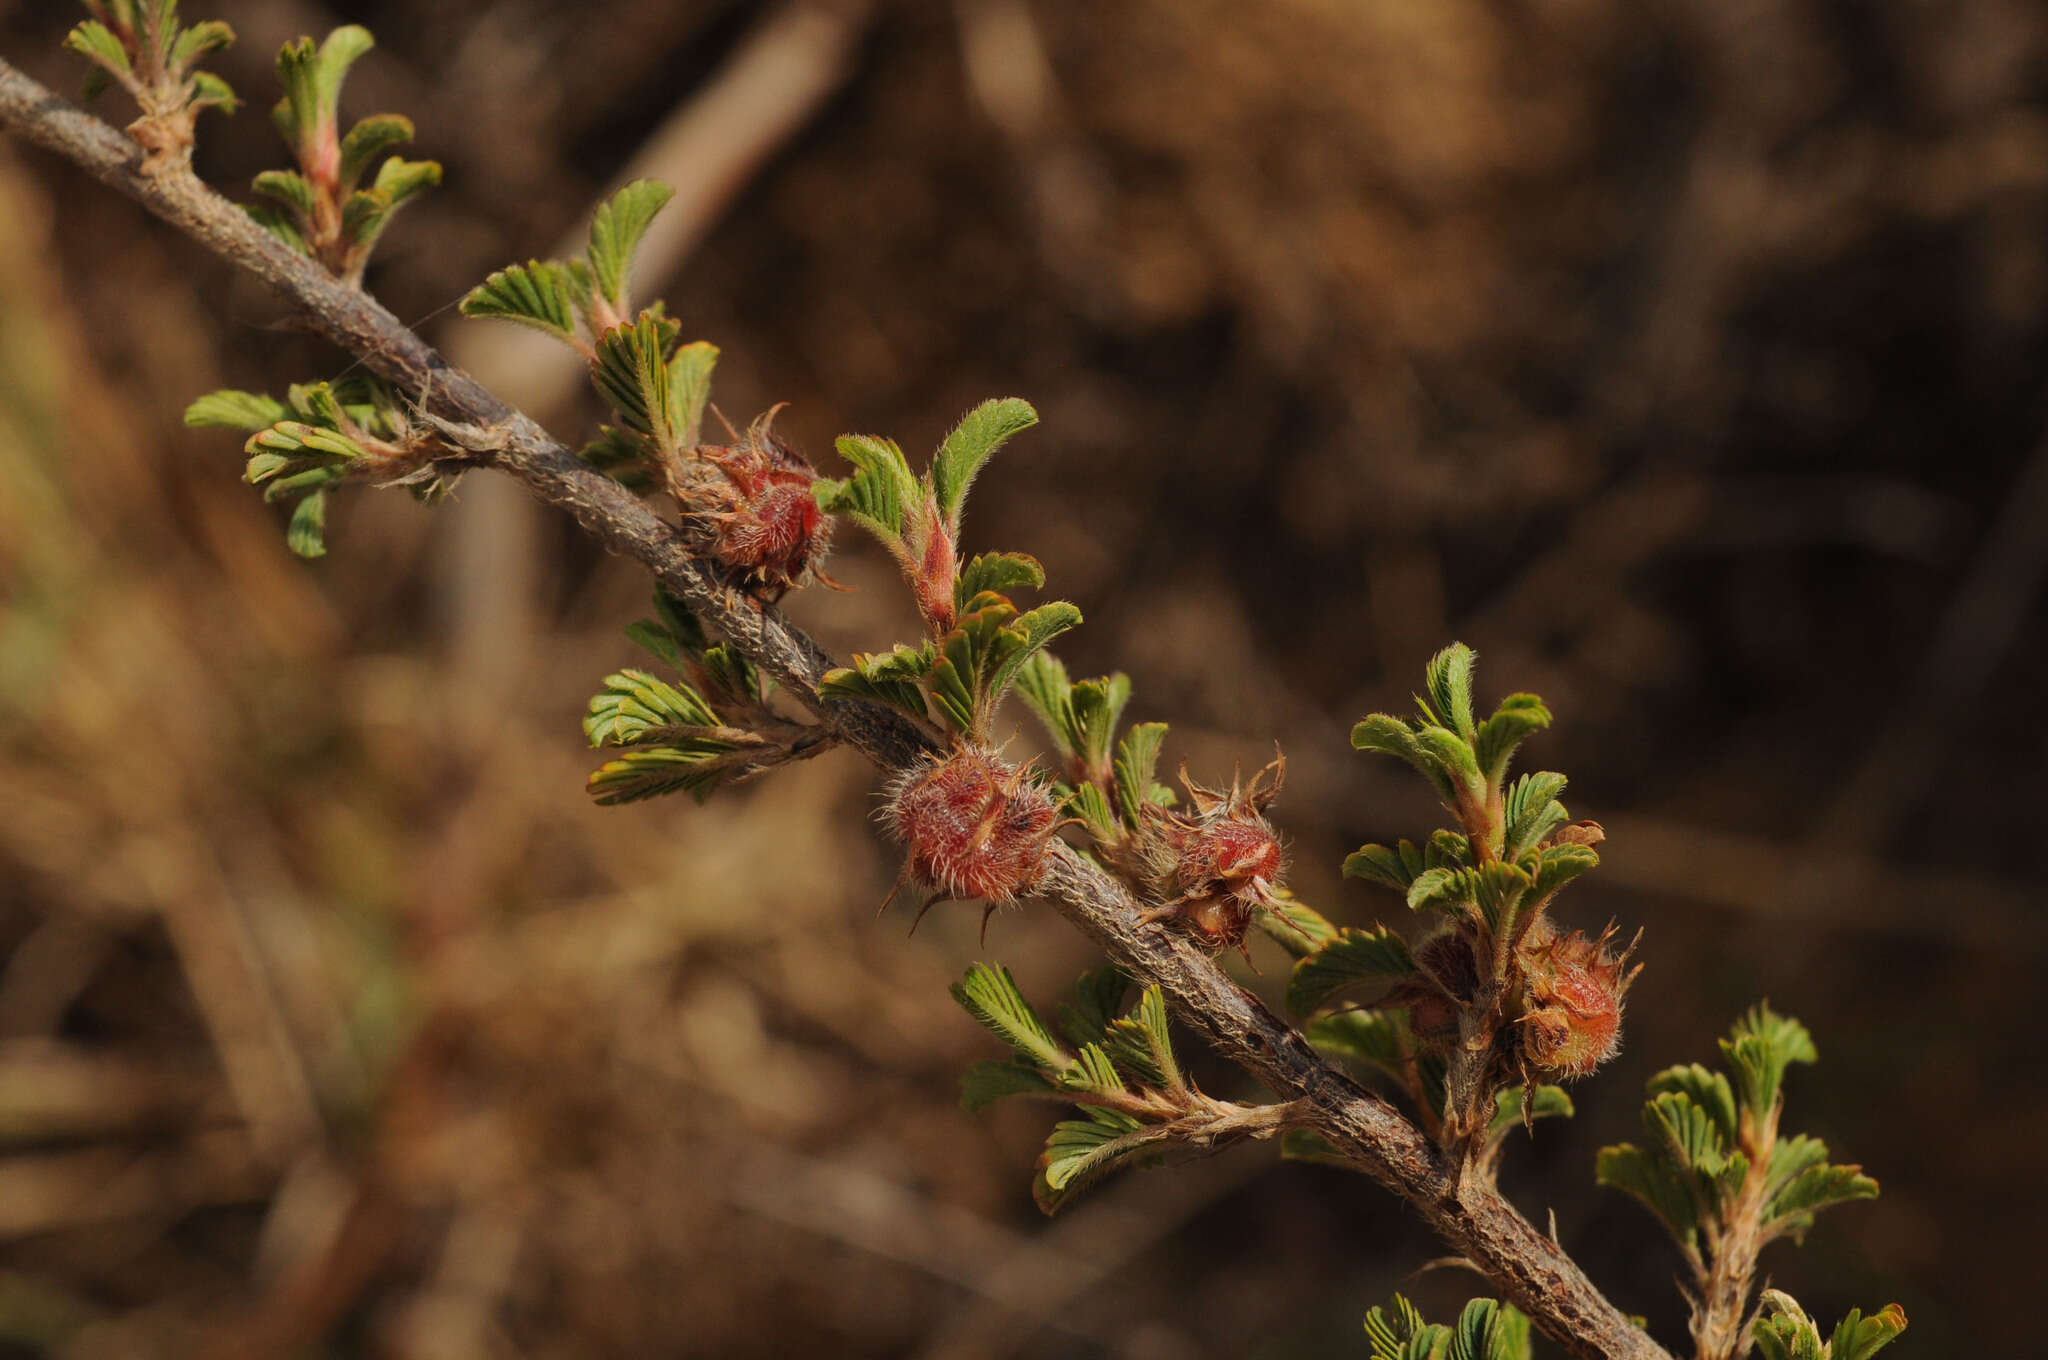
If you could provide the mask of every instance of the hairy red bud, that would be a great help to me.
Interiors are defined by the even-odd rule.
[[[757,418],[734,446],[699,446],[696,456],[721,475],[698,497],[712,555],[732,572],[773,599],[815,575],[828,547],[832,520],[819,508],[812,490],[815,472],[801,456],[771,432],[774,409]]]
[[[1282,757],[1245,785],[1235,778],[1228,794],[1205,788],[1182,776],[1195,816],[1154,809],[1126,857],[1155,897],[1169,899],[1146,913],[1147,920],[1171,917],[1183,923],[1212,947],[1242,947],[1257,910],[1268,904],[1283,870],[1283,850],[1277,831],[1262,814],[1279,790],[1286,769]],[[1268,772],[1274,776],[1270,787],[1263,784]]]
[[[1624,997],[1638,970],[1626,967],[1633,945],[1616,957],[1606,949],[1615,934],[1612,925],[1595,941],[1576,931],[1560,938],[1545,924],[1522,944],[1525,1010],[1522,1019],[1522,1047],[1529,1066],[1544,1074],[1567,1079],[1585,1076],[1618,1051]]]
[[[912,880],[949,899],[984,899],[992,907],[1009,903],[1034,888],[1041,876],[1060,813],[1051,794],[1031,777],[1029,769],[1011,765],[979,747],[963,747],[907,771],[891,788],[882,814],[890,829],[906,846],[909,854],[899,884]]]

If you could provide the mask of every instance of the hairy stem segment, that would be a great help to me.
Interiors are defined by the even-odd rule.
[[[1725,1214],[1706,1217],[1701,1223],[1707,1258],[1688,1252],[1700,1292],[1693,1302],[1690,1330],[1696,1345],[1696,1360],[1736,1360],[1750,1353],[1755,1314],[1749,1296],[1759,1253],[1769,1239],[1763,1223],[1769,1194],[1769,1176],[1783,1104],[1781,1094],[1761,1120],[1744,1110],[1739,1135],[1749,1167],[1741,1189]]]
[[[179,165],[145,169],[141,147],[0,61],[0,126],[68,160],[187,234],[231,265],[256,275],[296,309],[301,322],[413,396],[470,455],[468,462],[512,474],[543,502],[565,511],[610,550],[633,557],[834,731],[886,770],[903,771],[931,747],[930,739],[903,716],[867,704],[820,700],[816,683],[833,663],[810,638],[730,587],[691,554],[683,535],[632,495],[448,362],[370,297],[286,248]],[[1363,1171],[1402,1198],[1569,1354],[1588,1360],[1670,1360],[1669,1356],[1600,1294],[1573,1262],[1489,1187],[1465,1178],[1399,1113],[1334,1068],[1181,933],[1142,924],[1140,907],[1114,879],[1063,846],[1057,846],[1040,891],[1137,980],[1160,985],[1176,1012],[1222,1053],[1310,1112],[1303,1118]]]

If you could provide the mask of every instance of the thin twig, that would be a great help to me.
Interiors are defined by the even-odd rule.
[[[118,133],[0,61],[0,125],[63,157],[169,222],[230,263],[257,276],[295,306],[304,325],[347,350],[446,420],[493,431],[477,461],[515,476],[540,500],[567,512],[607,548],[633,557],[839,735],[888,771],[902,769],[927,749],[928,741],[907,719],[871,705],[821,701],[815,687],[831,661],[812,639],[726,585],[692,556],[682,535],[633,496],[449,363],[380,305],[287,250],[237,208],[185,173],[142,174],[140,151]],[[1465,1182],[1440,1162],[1431,1143],[1395,1110],[1334,1068],[1181,933],[1140,924],[1138,903],[1097,866],[1061,846],[1039,891],[1135,978],[1161,986],[1174,1010],[1224,1054],[1309,1111],[1306,1121],[1363,1171],[1408,1202],[1454,1250],[1474,1261],[1511,1301],[1570,1354],[1590,1360],[1669,1360],[1664,1351],[1598,1292],[1571,1259],[1490,1188]]]

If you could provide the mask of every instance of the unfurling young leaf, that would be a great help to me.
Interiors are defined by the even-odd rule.
[[[953,998],[977,1020],[1029,1062],[1051,1073],[1065,1074],[1075,1063],[1049,1032],[1017,988],[1013,978],[1001,965],[978,963],[970,967],[963,981],[950,987]]]
[[[1416,967],[1404,939],[1381,925],[1369,930],[1345,929],[1323,948],[1302,958],[1293,969],[1287,988],[1287,1009],[1296,1016],[1309,1016],[1336,998],[1362,986],[1382,985],[1414,976]]]
[[[587,262],[597,291],[621,318],[626,314],[630,265],[640,243],[656,215],[672,199],[674,191],[670,186],[650,179],[637,179],[622,187],[597,210],[590,226]]]
[[[1013,436],[1037,423],[1037,414],[1029,403],[1016,398],[986,400],[967,414],[943,442],[931,466],[930,483],[939,512],[951,534],[958,539],[962,507],[969,485],[990,456]]]
[[[1818,1327],[1791,1296],[1777,1289],[1764,1289],[1760,1301],[1765,1314],[1757,1319],[1753,1334],[1757,1352],[1767,1360],[1868,1360],[1906,1330],[1907,1320],[1903,1308],[1895,1302],[1867,1318],[1858,1310],[1852,1310],[1835,1329],[1830,1338],[1823,1343]]]
[[[1377,1306],[1370,1311],[1364,1323],[1373,1360],[1530,1360],[1530,1335],[1528,1319],[1509,1305],[1490,1299],[1474,1299],[1466,1305],[1455,1328],[1426,1323],[1410,1302],[1396,1293],[1392,1316]]]
[[[273,122],[297,163],[294,170],[258,174],[253,188],[279,206],[253,205],[248,212],[272,234],[350,284],[360,285],[369,257],[396,210],[441,179],[441,166],[433,161],[408,161],[393,154],[377,165],[379,157],[412,139],[413,124],[400,114],[371,114],[342,135],[339,106],[340,91],[350,67],[375,45],[369,31],[351,24],[336,29],[317,47],[309,36],[283,46],[276,68],[285,94],[272,111]]]
[[[142,116],[128,130],[145,150],[144,173],[155,173],[171,165],[189,162],[197,114],[210,107],[232,112],[240,104],[231,87],[220,76],[195,68],[200,58],[231,45],[235,34],[227,24],[213,20],[181,28],[174,0],[114,0],[113,4],[90,0],[86,7],[96,16],[78,24],[68,33],[63,46],[93,63],[85,83],[85,96],[92,99],[109,84],[119,84],[136,101]]]

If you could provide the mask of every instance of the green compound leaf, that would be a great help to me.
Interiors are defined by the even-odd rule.
[[[290,415],[286,405],[266,395],[231,389],[223,389],[205,395],[192,402],[184,413],[184,424],[194,427],[224,427],[255,431],[268,428]]]
[[[569,268],[556,262],[533,260],[524,265],[512,265],[495,272],[463,298],[458,309],[466,317],[501,319],[533,327],[566,342],[574,340],[577,313],[581,310],[580,281]]]
[[[910,472],[903,451],[892,441],[875,436],[841,435],[834,444],[841,456],[856,467],[856,475],[843,480],[821,479],[814,484],[814,494],[825,513],[847,516],[876,536],[899,560],[907,554],[904,538],[906,510],[923,502],[924,488]]]
[[[1081,622],[1080,610],[1066,602],[1052,602],[1020,615],[1009,604],[990,597],[992,602],[959,619],[956,628],[940,642],[937,661],[931,674],[931,698],[939,713],[963,734],[984,735],[995,711],[1024,664],[1055,637]]]
[[[415,129],[411,120],[400,114],[384,113],[369,116],[356,123],[341,141],[338,186],[342,193],[352,192],[375,157],[395,147],[413,141]]]
[[[700,442],[704,412],[708,404],[712,374],[720,353],[718,347],[704,340],[681,345],[668,363],[668,382],[676,425],[675,435],[677,448],[692,448]]]
[[[1867,1360],[1907,1329],[1907,1316],[1899,1304],[1893,1303],[1866,1319],[1859,1310],[1852,1310],[1836,1328],[1829,1343],[1829,1360]]]
[[[1785,1070],[1792,1062],[1813,1063],[1819,1058],[1809,1032],[1797,1020],[1775,1014],[1763,1003],[1746,1013],[1733,1029],[1731,1038],[1720,1042],[1721,1050],[1734,1075],[1743,1106],[1760,1117],[1767,1114],[1777,1100]]]
[[[1658,1161],[1653,1155],[1630,1143],[1601,1148],[1596,1158],[1596,1182],[1603,1186],[1616,1189],[1637,1199],[1661,1221],[1675,1240],[1690,1247],[1697,1239],[1698,1211],[1690,1186],[1676,1170]]]
[[[1865,1319],[1860,1310],[1851,1310],[1824,1345],[1818,1328],[1793,1298],[1778,1289],[1764,1289],[1759,1305],[1766,1315],[1758,1319],[1753,1333],[1757,1352],[1768,1360],[1868,1360],[1906,1330],[1907,1320],[1903,1309],[1896,1302]]]
[[[354,24],[335,29],[317,49],[309,36],[283,46],[277,60],[277,72],[286,95],[273,110],[273,122],[304,165],[317,160],[319,136],[338,130],[337,106],[340,88],[351,65],[375,45],[370,31]]]
[[[296,171],[273,170],[260,173],[252,180],[252,190],[293,210],[305,218],[310,218],[315,211],[316,193],[310,181]]]
[[[1397,1081],[1403,1078],[1408,1056],[1415,1049],[1402,1010],[1352,1010],[1312,1020],[1304,1028],[1304,1035],[1319,1052],[1364,1064]]]
[[[311,255],[311,248],[295,219],[266,204],[244,204],[242,209],[254,221],[288,248],[301,255]]]
[[[1825,1164],[1828,1150],[1823,1141],[1806,1135],[1800,1135],[1790,1138],[1781,1138],[1773,1148],[1767,1169],[1766,1191],[1774,1195],[1795,1179],[1810,1169]]]
[[[999,1100],[1015,1096],[1053,1096],[1065,1099],[1066,1092],[1040,1068],[1020,1060],[979,1060],[962,1077],[961,1106],[969,1113],[980,1113]]]
[[[1097,1118],[1059,1122],[1055,1127],[1042,1154],[1032,1193],[1040,1208],[1048,1214],[1056,1213],[1075,1194],[1114,1171],[1148,1159],[1176,1135],[1162,1126],[1142,1127],[1104,1111],[1091,1111]]]
[[[1419,911],[1434,908],[1450,910],[1469,909],[1496,935],[1507,933],[1522,900],[1532,883],[1531,876],[1515,865],[1496,861],[1469,868],[1432,868],[1417,876],[1410,886],[1407,901],[1411,910]]]
[[[325,555],[324,535],[327,494],[325,490],[313,490],[298,502],[288,523],[286,538],[288,548],[295,554],[306,559],[318,558]]]
[[[1186,1082],[1174,1053],[1161,989],[1154,984],[1145,988],[1130,1014],[1112,1021],[1109,1026],[1107,1047],[1118,1066],[1141,1084],[1176,1092],[1186,1090]]]
[[[1299,960],[1290,977],[1286,993],[1287,1009],[1296,1016],[1306,1016],[1327,1005],[1334,998],[1360,987],[1405,979],[1415,974],[1415,963],[1403,938],[1381,924],[1368,931],[1347,927],[1329,945]]]
[[[1125,1091],[1125,1082],[1103,1045],[1090,1043],[1079,1047],[1076,1063],[1062,1075],[1062,1087],[1084,1103],[1086,1096],[1091,1094],[1103,1097],[1117,1097]]]
[[[1469,863],[1469,844],[1463,836],[1447,831],[1437,831],[1422,847],[1404,839],[1394,848],[1377,845],[1365,845],[1345,860],[1343,870],[1346,877],[1360,878],[1394,888],[1406,897],[1418,878],[1430,870],[1455,871]]]
[[[1426,1324],[1419,1313],[1409,1301],[1397,1293],[1394,1297],[1392,1316],[1376,1305],[1367,1315],[1364,1326],[1372,1351],[1372,1360],[1442,1360],[1450,1343],[1450,1329],[1439,1325]]]
[[[1738,1144],[1738,1123],[1735,1099],[1726,1077],[1699,1064],[1688,1064],[1668,1068],[1652,1077],[1646,1089],[1652,1098],[1669,1093],[1682,1095],[1706,1115],[1724,1145],[1732,1147]]]
[[[1108,1041],[1110,1028],[1120,1009],[1123,997],[1129,986],[1128,977],[1113,965],[1106,965],[1084,972],[1077,981],[1074,1002],[1061,1004],[1060,1032],[1077,1047],[1089,1044],[1105,1045]]]
[[[962,982],[953,984],[950,990],[955,1000],[976,1020],[1011,1047],[1024,1059],[1051,1073],[1063,1075],[1076,1066],[1073,1060],[1051,1035],[1016,986],[1009,972],[999,964],[972,964]]]
[[[1524,1123],[1525,1087],[1511,1086],[1498,1091],[1495,1100],[1495,1111],[1489,1123],[1489,1138],[1497,1140]],[[1530,1120],[1558,1117],[1567,1118],[1575,1116],[1575,1108],[1569,1096],[1561,1087],[1546,1084],[1535,1087],[1533,1097],[1528,1102],[1528,1116]]]
[[[732,771],[730,766],[705,755],[665,745],[629,749],[592,772],[586,782],[586,791],[600,807],[619,805],[685,791],[701,803]]]
[[[989,553],[978,555],[959,571],[955,587],[955,610],[964,612],[975,597],[985,592],[1003,594],[1018,588],[1038,589],[1043,587],[1045,580],[1043,568],[1035,558],[1023,553]]]
[[[1557,799],[1567,785],[1566,776],[1552,772],[1532,772],[1521,776],[1505,790],[1503,801],[1504,838],[1503,858],[1517,862],[1569,819],[1569,814]]]
[[[188,77],[194,93],[188,104],[194,108],[216,108],[225,113],[232,113],[240,108],[241,102],[232,87],[221,77],[211,72],[195,71]]]
[[[932,462],[930,480],[936,504],[951,535],[958,539],[962,505],[972,480],[993,453],[1016,434],[1037,423],[1037,414],[1029,403],[1017,398],[987,400],[971,410],[945,438]]]
[[[1576,877],[1599,864],[1599,856],[1591,847],[1577,844],[1563,844],[1546,847],[1537,852],[1531,892],[1537,900],[1547,899]]]
[[[721,725],[718,714],[694,688],[669,684],[645,671],[628,668],[605,678],[605,690],[592,698],[583,725],[590,746],[627,745],[666,741],[674,737]],[[730,744],[721,744],[717,752],[731,750]]]
[[[435,161],[408,161],[394,155],[382,163],[372,186],[349,194],[342,208],[342,231],[350,243],[351,272],[360,273],[361,264],[388,226],[394,213],[410,199],[441,182],[443,168]]]
[[[926,706],[920,682],[929,675],[937,659],[935,645],[927,643],[914,647],[899,644],[890,654],[854,654],[852,667],[833,669],[820,680],[819,693],[822,698],[863,700],[887,705],[921,719],[926,718]]]
[[[220,21],[203,21],[178,32],[171,45],[168,66],[182,69],[206,54],[232,46],[236,37],[230,25]]]
[[[676,450],[677,417],[670,380],[669,358],[680,331],[680,323],[650,310],[643,311],[635,321],[612,328],[598,338],[591,376],[601,396],[619,415],[627,428],[651,439],[662,451]]]
[[[1765,1222],[1780,1234],[1800,1235],[1812,1224],[1814,1212],[1837,1204],[1878,1197],[1880,1187],[1875,1180],[1863,1174],[1859,1165],[1839,1166],[1822,1164],[1805,1169],[1772,1198],[1765,1211]]]
[[[1124,825],[1134,829],[1140,824],[1143,806],[1160,801],[1153,797],[1154,790],[1160,788],[1153,780],[1159,754],[1168,729],[1168,724],[1155,722],[1134,725],[1117,746],[1114,768],[1117,794]]]
[[[1386,714],[1369,715],[1354,726],[1350,742],[1358,750],[1393,756],[1404,761],[1428,779],[1446,803],[1455,803],[1456,791],[1452,776],[1433,749],[1420,740],[1415,729],[1402,719]]]
[[[1499,786],[1515,751],[1526,737],[1550,724],[1551,714],[1538,696],[1518,692],[1507,697],[1481,727],[1473,741],[1473,750],[1477,767],[1490,786]]]
[[[690,685],[672,685],[646,672],[628,668],[605,678],[605,689],[591,699],[584,722],[585,733],[592,746],[612,745],[631,748],[590,775],[586,789],[601,806],[623,803],[683,790],[702,800],[736,770],[741,736],[724,727],[716,710]]]
[[[1267,936],[1297,960],[1304,958],[1327,946],[1339,937],[1338,929],[1316,910],[1295,898],[1284,888],[1274,890],[1273,901],[1256,917],[1256,923]]]
[[[94,20],[87,20],[76,25],[66,36],[63,46],[109,72],[124,78],[132,78],[134,73],[131,57],[120,38],[104,24]]]
[[[1392,1315],[1375,1306],[1364,1321],[1374,1360],[1530,1360],[1530,1326],[1527,1318],[1508,1305],[1489,1299],[1474,1299],[1465,1306],[1455,1328],[1426,1323],[1416,1309],[1403,1297],[1396,1293]]]
[[[1450,1347],[1449,1360],[1530,1360],[1530,1330],[1527,1318],[1508,1305],[1489,1299],[1473,1299],[1463,1310]]]
[[[1472,705],[1472,679],[1475,657],[1471,649],[1463,643],[1455,643],[1433,656],[1426,669],[1426,684],[1430,698],[1417,701],[1434,723],[1447,727],[1470,742],[1475,735]]]
[[[626,184],[595,212],[590,229],[587,260],[597,291],[609,302],[616,313],[625,311],[631,260],[656,214],[674,197],[672,187],[650,179],[639,179]]]
[[[1642,1121],[1661,1159],[1676,1169],[1692,1171],[1702,1178],[1700,1194],[1709,1195],[1703,1181],[1717,1179],[1727,1170],[1732,1157],[1738,1156],[1722,1138],[1711,1116],[1681,1091],[1657,1095],[1646,1105]],[[1702,1206],[1712,1204],[1710,1195]]]
[[[1040,721],[1061,757],[1071,759],[1078,753],[1079,737],[1068,703],[1072,685],[1064,664],[1050,652],[1041,651],[1030,658],[1018,673],[1015,687],[1019,697]]]

